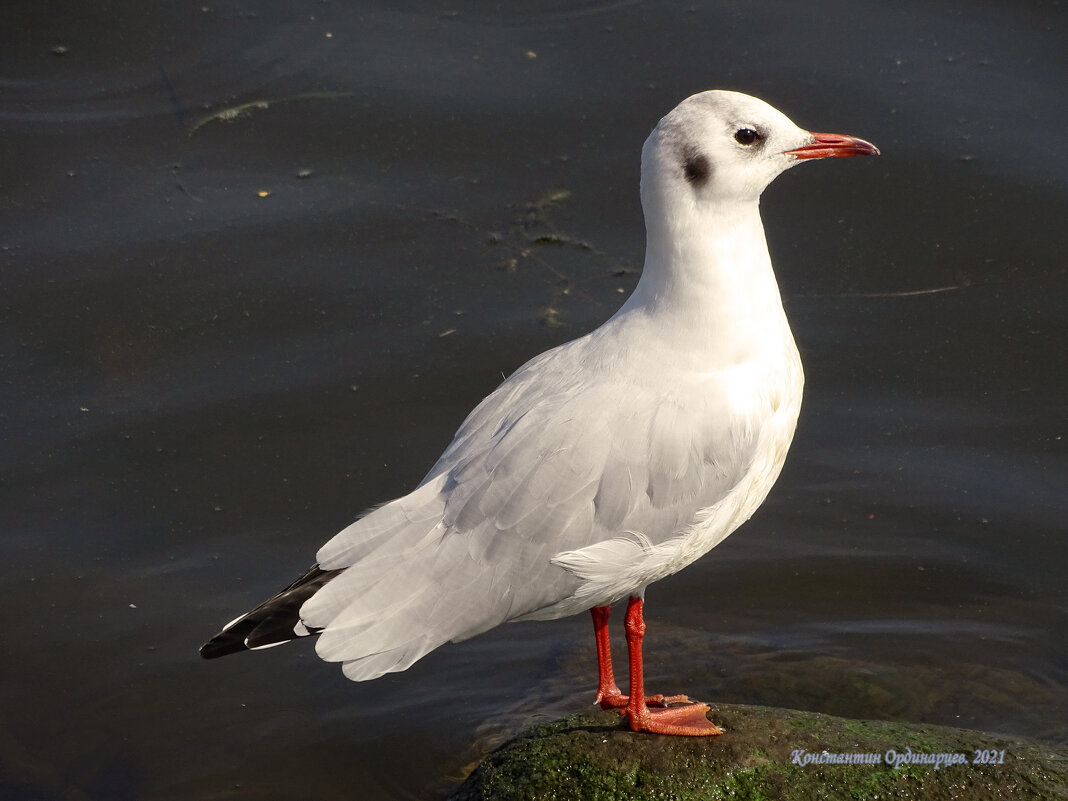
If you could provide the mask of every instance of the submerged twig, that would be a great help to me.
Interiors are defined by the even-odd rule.
[[[218,110],[200,118],[190,128],[188,134],[191,138],[202,126],[214,121],[230,122],[249,114],[253,110],[264,110],[273,105],[299,101],[314,100],[329,100],[353,95],[353,92],[318,92],[294,95],[271,100],[255,100]]]
[[[956,284],[922,289],[876,292],[809,293],[792,295],[796,298],[850,298],[861,299],[902,298],[932,295],[978,288],[987,286],[1037,280],[1049,277],[1048,275],[1030,275],[1026,276],[1010,276],[979,281],[971,280],[963,280]],[[1066,270],[1060,269],[1052,274],[1063,274]]]

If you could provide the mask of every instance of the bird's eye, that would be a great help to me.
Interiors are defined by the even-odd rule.
[[[742,145],[748,146],[753,144],[761,138],[760,134],[751,128],[744,127],[737,130],[734,135],[735,140]]]

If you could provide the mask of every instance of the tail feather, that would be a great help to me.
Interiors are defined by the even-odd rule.
[[[320,550],[319,562],[289,586],[251,611],[228,624],[199,650],[204,658],[211,659],[246,650],[270,647],[299,637],[322,632],[347,608],[376,593],[390,599],[397,598],[397,588],[388,585],[396,579],[396,565],[413,559],[414,555],[438,542],[442,536],[441,511],[436,486],[427,485],[426,489],[373,510],[338,534]],[[328,592],[301,615],[302,606],[337,576],[352,571],[343,583],[345,592]],[[403,609],[403,599],[414,591],[410,585],[402,585],[399,598]],[[438,642],[422,650],[420,654],[437,647]]]
[[[299,611],[303,604],[343,570],[323,570],[316,564],[285,589],[247,613],[228,624],[216,635],[199,649],[201,656],[206,659],[212,659],[246,650],[269,647],[309,634],[317,634],[318,630],[306,628],[301,621]]]
[[[498,602],[510,589],[510,584],[494,585],[493,572],[471,557],[463,536],[444,540],[432,536],[390,565],[376,564],[369,570],[363,562],[346,569],[344,575],[306,603],[302,611],[304,622],[323,631],[316,643],[316,651],[323,660],[342,663],[345,676],[356,681],[370,680],[387,673],[405,670],[418,659],[450,640],[462,640],[502,623],[507,605]]]

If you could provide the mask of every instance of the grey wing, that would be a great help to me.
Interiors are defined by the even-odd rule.
[[[439,461],[416,491],[371,513],[326,544],[317,555],[323,569],[348,568],[303,606],[302,617],[308,627],[324,629],[316,647],[323,658],[345,662],[345,673],[357,680],[404,668],[445,641],[467,638],[509,619],[567,614],[561,603],[577,596],[584,579],[555,560],[560,554],[604,543],[609,560],[622,533],[631,532],[629,541],[657,547],[692,522],[697,511],[718,502],[745,473],[752,449],[727,439],[746,439],[745,425],[711,418],[706,412],[716,400],[697,390],[685,393],[603,379],[594,381],[577,370],[551,370],[551,351],[526,365],[470,414]]]

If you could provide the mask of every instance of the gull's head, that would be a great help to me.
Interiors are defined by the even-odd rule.
[[[722,204],[755,205],[761,193],[777,175],[802,160],[815,158],[878,155],[878,149],[868,142],[854,137],[834,134],[814,134],[799,127],[778,110],[759,99],[737,92],[713,90],[691,96],[662,118],[645,143],[642,153],[642,199],[647,219],[685,217]]]

